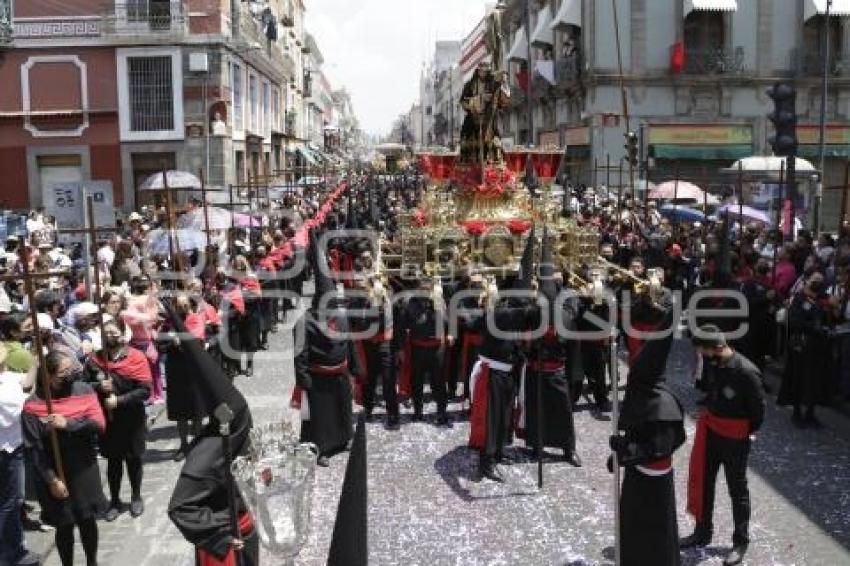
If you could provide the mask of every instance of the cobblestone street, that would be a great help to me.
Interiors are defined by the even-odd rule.
[[[506,469],[508,481],[503,485],[475,481],[476,455],[465,446],[469,426],[455,405],[455,422],[451,430],[404,419],[400,433],[387,432],[379,418],[368,427],[369,499],[369,542],[371,563],[378,565],[411,564],[608,564],[613,537],[612,483],[605,467],[610,421],[593,413],[583,400],[577,410],[578,449],[585,466],[577,470],[553,457],[546,463],[544,490],[536,490],[536,465],[519,446],[511,450],[520,462]],[[753,499],[752,542],[747,562],[751,564],[841,564],[850,561],[850,496],[845,489],[850,481],[850,445],[845,418],[825,413],[826,430],[817,432],[792,428],[787,415],[771,406],[765,427],[753,447],[749,482]],[[170,459],[177,446],[176,429],[162,415],[150,434],[144,485],[146,513],[134,521],[126,512],[115,523],[100,523],[101,565],[193,565],[193,552],[167,518],[165,511],[179,466]],[[286,407],[293,384],[291,356],[274,356],[273,351],[287,351],[287,332],[274,334],[271,351],[258,359],[255,378],[239,377],[239,385],[249,400],[257,424],[296,416]],[[347,455],[331,458],[331,467],[317,471],[310,541],[297,562],[303,565],[325,564]],[[714,544],[702,553],[686,552],[684,564],[719,564],[732,536],[730,507],[723,479],[719,480]],[[696,397],[686,382],[691,355],[688,345],[678,342],[668,364],[668,377],[693,417]],[[684,512],[688,454],[694,429],[693,419],[688,422],[689,442],[675,457],[680,534],[688,534],[691,522]],[[50,534],[28,535],[32,548],[48,554],[47,565],[59,565]]]

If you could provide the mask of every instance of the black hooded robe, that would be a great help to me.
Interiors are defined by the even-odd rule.
[[[301,442],[315,442],[321,454],[331,454],[344,448],[353,435],[352,389],[350,375],[359,373],[353,341],[334,336],[328,336],[328,325],[334,326],[338,332],[347,333],[348,323],[343,317],[328,316],[326,322],[317,321],[314,312],[307,312],[301,322],[305,343],[295,360],[296,384],[307,398],[308,415],[303,413],[305,404],[302,398],[302,419]]]
[[[671,335],[666,338],[646,342],[631,368],[619,426],[623,433],[617,446],[618,464],[626,469],[622,486],[620,504],[621,556],[623,566],[677,566],[681,563],[676,512],[674,476],[670,457],[685,441],[684,414],[681,404],[663,382],[663,375],[672,340]],[[672,317],[667,317],[667,328]]]
[[[225,471],[225,458],[222,438],[218,434],[218,421],[211,417],[211,422],[191,444],[168,506],[169,517],[187,541],[196,546],[196,563],[200,566],[215,564],[214,560],[227,566],[236,566],[237,562],[232,545],[234,532],[230,512],[231,506],[230,491]],[[185,326],[173,310],[167,307],[173,324],[182,337],[182,348],[187,360],[194,365],[194,370],[188,374],[195,379],[206,412],[213,415],[216,408],[225,402],[233,413],[230,429],[231,454],[235,458],[246,449],[252,422],[250,410],[245,399],[223,374],[219,366],[196,338],[190,338]],[[238,489],[233,485],[241,537],[245,544],[241,554],[241,566],[255,566],[259,564],[259,538]]]

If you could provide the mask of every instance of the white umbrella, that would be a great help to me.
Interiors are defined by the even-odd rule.
[[[164,180],[167,181],[168,188],[173,189],[201,189],[201,181],[193,174],[188,172],[175,170],[170,170],[165,172],[165,179],[163,179],[163,172],[158,172],[148,177],[140,186],[140,190],[161,190],[165,188]]]
[[[206,229],[205,216],[203,207],[190,210],[178,218],[176,224],[176,228],[202,231]],[[207,213],[209,220],[209,228],[212,230],[229,230],[232,224],[231,212],[223,208],[208,206]]]
[[[649,198],[654,199],[658,199],[682,201],[696,201],[700,203],[706,202],[711,205],[719,204],[719,199],[715,196],[710,194],[706,194],[701,188],[694,184],[689,182],[680,180],[675,182],[675,180],[662,183],[650,190]]]
[[[778,156],[752,156],[735,161],[729,168],[723,170],[724,173],[734,174],[740,170],[746,173],[780,173],[784,166],[787,167],[787,158]],[[797,157],[795,160],[795,170],[799,173],[815,173],[816,169],[813,164],[804,159]]]

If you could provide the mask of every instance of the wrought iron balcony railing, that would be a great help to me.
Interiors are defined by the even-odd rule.
[[[186,33],[188,29],[188,18],[182,2],[178,0],[135,0],[115,3],[114,10],[104,15],[102,22],[102,33],[106,35],[132,35],[152,33]]]
[[[797,76],[814,77],[822,76],[823,72],[824,58],[823,54],[817,49],[801,49],[797,48],[792,50],[792,65]],[[840,53],[830,53],[830,68],[829,73],[834,76],[845,76],[849,75],[847,63],[843,55]]]
[[[582,71],[582,58],[579,52],[568,57],[559,59],[556,63],[555,70],[555,76],[557,87],[567,88],[571,87],[581,81]]]
[[[738,74],[744,72],[744,47],[737,47],[732,50],[721,48],[694,48],[686,46],[685,53],[684,72],[688,74],[710,75],[725,74]]]

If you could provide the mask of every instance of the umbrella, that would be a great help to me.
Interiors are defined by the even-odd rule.
[[[180,229],[187,229],[191,230],[202,231],[206,229],[205,216],[203,208],[196,208],[188,211],[177,219],[176,227]],[[207,207],[207,212],[209,219],[209,230],[228,230],[231,226],[231,214],[228,210],[217,207]]]
[[[659,210],[660,214],[669,219],[687,222],[701,222],[705,221],[705,215],[700,211],[690,208],[668,204],[663,206]]]
[[[769,215],[765,212],[747,205],[742,206],[736,203],[729,203],[720,207],[717,212],[718,216],[730,215],[734,217],[742,216],[746,220],[759,222],[770,225],[772,222]]]
[[[246,214],[238,213],[234,213],[234,220],[236,227],[242,228],[255,227],[259,228],[260,227],[268,224],[267,218],[263,217],[257,217]]]
[[[706,198],[706,193],[699,187],[688,181],[668,181],[660,184],[650,191],[649,197],[652,199],[658,199],[684,201],[695,201],[702,203]],[[707,194],[707,204],[718,204],[719,200],[715,195]]]
[[[172,236],[171,241],[175,250],[187,251],[204,249],[206,245],[206,238],[204,234],[198,230],[186,229],[178,229],[172,231]],[[158,229],[150,232],[145,240],[145,246],[148,254],[162,254],[166,255],[170,253],[169,232],[167,229]]]
[[[193,174],[188,172],[175,170],[170,170],[165,172],[165,178],[168,188],[187,189],[201,189],[201,181]],[[148,177],[140,186],[140,190],[160,190],[165,188],[163,181],[163,172],[158,172]]]

